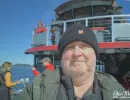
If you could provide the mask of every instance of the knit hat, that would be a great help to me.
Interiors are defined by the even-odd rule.
[[[95,35],[93,31],[86,26],[83,25],[79,23],[76,24],[74,24],[67,29],[62,36],[60,40],[58,45],[58,49],[60,54],[60,58],[61,57],[65,47],[69,44],[75,41],[81,41],[88,44],[89,45],[94,49],[97,59],[99,55],[98,50],[98,42]]]

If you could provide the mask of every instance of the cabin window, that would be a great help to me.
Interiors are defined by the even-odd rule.
[[[106,15],[105,14],[105,7],[103,6],[94,6],[93,11],[94,16]]]
[[[103,72],[105,72],[105,65],[103,61],[99,60],[97,60],[96,64],[97,62],[96,66],[96,70]]]
[[[73,17],[71,9],[70,11],[65,12],[64,15],[64,20],[72,19]]]
[[[42,66],[42,63],[40,63],[40,60],[43,59],[44,57],[49,57],[51,59],[52,63],[56,69],[56,67],[60,67],[60,60],[59,60],[59,56],[57,55],[57,53],[55,55],[53,59],[53,55],[51,54],[51,55],[45,55],[44,53],[41,53],[41,54],[37,54],[34,56],[34,65],[37,68],[37,70],[39,70],[40,72],[43,71],[43,66]],[[54,60],[53,60],[54,59]]]
[[[91,7],[84,7],[75,9],[74,8],[75,18],[79,18],[84,17],[91,16]]]
[[[73,24],[76,23],[80,23],[84,25],[86,25],[86,24],[85,20],[78,20],[80,21],[68,22],[66,24],[66,28],[67,28]]]

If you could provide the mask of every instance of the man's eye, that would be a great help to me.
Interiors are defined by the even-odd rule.
[[[89,45],[83,44],[85,45],[81,45],[81,48],[87,48],[85,47],[89,48]]]
[[[89,47],[89,45],[85,44],[83,46]]]
[[[69,49],[68,50],[74,49],[74,46],[70,46],[65,49]]]

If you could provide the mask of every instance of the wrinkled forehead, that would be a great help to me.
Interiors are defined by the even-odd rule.
[[[78,45],[76,46],[84,45],[92,47],[90,45],[84,42],[80,41],[76,41],[69,43],[66,47],[71,46],[75,46]]]

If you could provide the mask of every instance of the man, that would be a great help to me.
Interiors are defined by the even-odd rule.
[[[116,7],[116,0],[113,0],[111,4],[111,8],[106,11],[106,14],[109,15],[117,15],[121,14],[122,8],[123,7]]]
[[[51,59],[48,57],[43,58],[40,62],[41,62],[43,67],[44,67],[44,70],[47,70],[45,69],[52,71],[54,71],[54,67],[51,62]],[[32,69],[34,76],[37,76],[39,73],[34,66],[33,68],[32,66]]]
[[[34,79],[33,85],[27,88],[17,96],[16,96],[15,100],[66,100],[114,100],[113,95],[114,91],[119,91],[117,92],[122,93],[124,90],[120,84],[110,75],[103,73],[95,71],[96,63],[96,58],[97,60],[99,55],[98,52],[98,43],[95,35],[92,30],[91,30],[85,26],[79,23],[73,25],[67,29],[65,33],[63,35],[58,45],[58,49],[60,54],[61,60],[61,65],[62,69],[57,69],[53,72],[49,71],[45,71]],[[119,98],[118,98],[117,100],[123,100]]]
[[[47,69],[51,71],[54,71],[54,68],[51,62],[51,59],[48,57],[43,58],[41,61],[40,61],[45,68],[43,69],[46,70]]]

